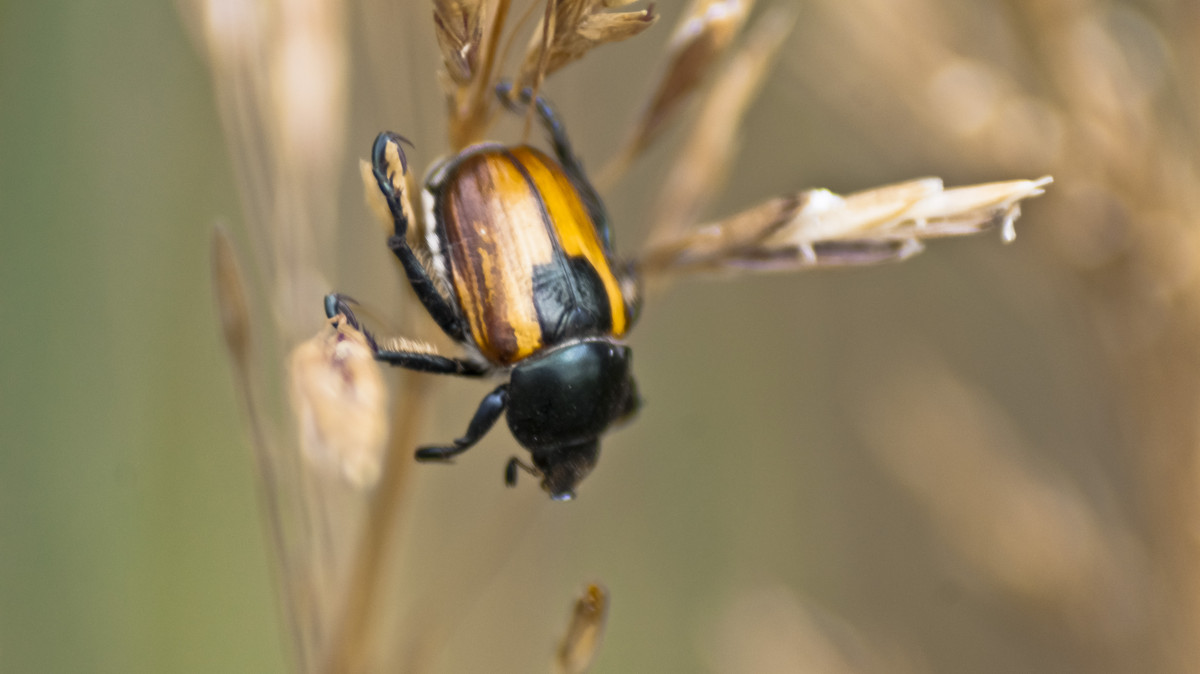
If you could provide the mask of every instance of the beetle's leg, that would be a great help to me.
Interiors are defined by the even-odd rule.
[[[325,311],[327,318],[331,319],[340,314],[344,316],[350,325],[361,332],[363,331],[353,311],[350,307],[350,304],[355,303],[354,299],[339,293],[330,293],[325,296],[324,301]]]
[[[521,461],[514,455],[506,465],[505,474],[505,484],[509,487],[515,487],[519,468],[535,477],[542,476],[538,470]]]
[[[325,309],[327,317],[332,318],[339,314],[345,317],[347,323],[363,334],[376,360],[415,371],[473,377],[483,376],[489,372],[489,368],[474,361],[445,357],[437,354],[420,351],[406,351],[379,348],[375,336],[361,326],[350,306],[353,300],[343,295],[333,293],[325,297]]]
[[[406,238],[409,222],[407,214],[410,210],[406,191],[407,183],[407,161],[401,145],[408,140],[392,132],[383,132],[376,138],[372,152],[373,175],[392,215],[395,233],[388,239],[388,246],[403,266],[412,289],[427,311],[442,330],[455,341],[463,341],[466,331],[459,313],[453,303],[441,294],[430,277],[428,271],[411,249]]]
[[[578,190],[596,227],[597,233],[608,253],[613,254],[611,234],[607,213],[597,191],[588,179],[581,162],[573,151],[564,126],[548,102],[540,96],[533,99],[532,89],[526,88],[518,92],[516,101],[510,96],[514,85],[509,81],[503,81],[496,85],[496,92],[502,103],[513,112],[524,112],[523,106],[528,106],[532,100],[541,123],[551,138],[555,153],[560,164]]]
[[[532,89],[527,87],[518,92],[514,101],[512,82],[506,80],[496,84],[496,94],[509,110],[516,113],[524,113],[526,106],[533,102],[540,121],[551,138],[555,152],[561,164],[569,171],[577,172],[582,175],[582,164],[574,154],[564,126],[549,103],[541,95],[534,99]]]
[[[484,398],[475,413],[464,436],[453,441],[451,446],[428,446],[419,448],[414,455],[418,461],[446,461],[472,447],[488,432],[503,412],[508,402],[507,384],[502,384]]]
[[[377,349],[374,354],[376,359],[394,366],[416,371],[437,374],[445,374],[469,377],[480,377],[490,373],[490,368],[470,360],[451,358],[439,355],[415,351],[406,351]]]
[[[354,299],[338,293],[330,293],[325,296],[324,301],[325,311],[327,318],[331,319],[340,314],[344,317],[348,324],[363,335],[373,353],[378,354],[379,348],[373,334],[364,328],[360,323],[350,305],[356,303]]]

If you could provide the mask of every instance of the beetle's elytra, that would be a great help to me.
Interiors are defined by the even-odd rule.
[[[459,155],[432,189],[437,245],[441,246],[458,304],[476,348],[493,364],[511,365],[547,348],[586,336],[623,336],[628,323],[628,314],[619,284],[592,219],[571,180],[557,163],[533,147],[481,146]]]
[[[382,349],[367,335],[378,360],[414,370],[471,377],[494,375],[506,377],[480,404],[464,435],[445,446],[424,446],[416,451],[418,461],[445,461],[472,447],[505,412],[512,436],[531,453],[532,467],[512,457],[506,467],[506,482],[514,484],[518,467],[540,476],[542,487],[556,500],[572,499],[576,485],[595,467],[600,437],[616,422],[632,415],[640,404],[632,374],[630,349],[620,341],[635,322],[639,301],[633,269],[616,261],[605,209],[573,153],[562,126],[547,103],[525,91],[518,98],[523,105],[533,105],[552,142],[556,159],[530,146],[476,145],[433,168],[426,183],[428,266],[422,263],[406,238],[409,224],[402,137],[386,132],[377,137],[372,154],[373,175],[386,201],[395,227],[388,245],[401,263],[416,294],[436,323],[468,353],[460,359],[424,352]],[[331,318],[340,313],[357,326],[352,310],[339,295],[326,297],[326,313]],[[509,85],[496,87],[501,100],[511,106]]]

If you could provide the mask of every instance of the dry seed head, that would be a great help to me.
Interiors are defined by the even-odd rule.
[[[609,596],[607,590],[599,584],[590,584],[576,601],[573,609],[570,623],[567,631],[560,642],[555,662],[557,671],[563,674],[575,674],[586,672],[591,666],[602,642],[605,625],[609,608]]]
[[[1013,226],[1021,201],[1042,194],[1051,177],[1001,182],[943,190],[940,179],[933,178],[911,181],[842,196],[823,189],[805,191],[794,196],[772,200],[720,221],[699,226],[650,246],[644,258],[642,270],[647,276],[692,271],[792,271],[829,266],[863,265],[904,259],[922,251],[924,239],[971,235],[999,226],[1006,241],[1016,235]]]
[[[435,34],[441,50],[446,71],[453,82],[462,85],[470,83],[477,70],[479,59],[479,52],[483,38],[483,18],[484,10],[482,0],[435,0],[434,5],[434,16]]]
[[[305,458],[320,469],[338,474],[353,486],[362,489],[370,489],[378,479],[389,429],[387,391],[379,367],[363,334],[349,326],[341,316],[336,316],[319,334],[297,346],[290,356],[291,400],[298,424],[301,444]]]
[[[533,86],[565,65],[582,57],[590,50],[601,45],[624,40],[641,33],[655,23],[658,17],[652,8],[627,12],[604,12],[607,8],[624,6],[635,0],[559,0],[553,3],[553,11],[547,22],[540,23],[532,36],[517,78],[519,86]],[[551,26],[549,45],[544,45],[547,23]]]
[[[441,78],[448,105],[451,149],[456,152],[481,139],[490,123],[493,107],[493,75],[498,47],[508,12],[510,0],[493,0],[486,8],[481,5],[458,4],[457,9],[445,7],[446,16],[454,17],[456,11],[467,14],[458,16],[464,26],[476,20],[479,24],[479,43],[472,45],[451,34],[439,35],[439,41],[448,40],[450,45],[459,44],[459,51],[449,55],[447,69]],[[461,67],[453,62],[460,61],[465,52],[461,49],[467,49],[467,61],[470,65],[470,71],[465,73]],[[443,6],[435,6],[435,12],[443,11]],[[456,75],[449,70],[458,70]],[[467,79],[458,79],[465,74]]]
[[[773,235],[768,243],[778,244],[853,239],[921,239],[974,234],[1007,221],[1021,200],[1041,195],[1052,179],[1047,176],[1036,180],[1019,180],[943,189],[941,180],[934,178],[906,182],[851,194],[843,198],[824,190],[819,192],[823,198],[813,199],[783,228]]]

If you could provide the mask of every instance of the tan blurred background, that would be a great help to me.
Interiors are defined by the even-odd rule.
[[[607,632],[595,672],[834,672],[1195,671],[1200,611],[1195,552],[1199,340],[1196,283],[1197,10],[1184,3],[862,1],[798,2],[800,20],[746,125],[741,153],[714,216],[808,185],[845,192],[932,174],[954,184],[1056,175],[1048,196],[1026,203],[1014,246],[989,237],[942,242],[902,266],[682,284],[648,304],[633,339],[644,408],[637,422],[607,437],[599,466],[572,504],[549,503],[529,479],[506,491],[501,468],[516,446],[501,426],[454,466],[414,469],[400,548],[385,573],[404,606],[378,618],[387,671],[544,671],[582,584],[600,580],[613,595]],[[246,220],[205,60],[174,5],[138,0],[0,3],[0,271],[6,296],[0,355],[0,667],[5,672],[155,672],[286,671],[290,658],[261,520],[252,455],[216,323],[208,268],[212,225],[226,221],[246,252]],[[400,302],[402,281],[363,202],[356,164],[379,129],[391,128],[415,140],[414,164],[424,166],[446,147],[435,78],[436,52],[424,4],[369,2],[346,7],[347,107],[344,159],[331,167],[336,249],[322,252],[310,330],[321,326],[320,292],[336,288],[381,307]],[[647,35],[595,52],[548,86],[586,163],[599,166],[632,118],[680,8],[671,5]],[[622,251],[635,252],[655,180],[670,160],[670,143],[655,149],[607,199]],[[438,384],[420,442],[457,437],[488,387],[466,380]]]

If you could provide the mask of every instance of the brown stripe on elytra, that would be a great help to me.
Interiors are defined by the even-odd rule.
[[[448,256],[459,300],[481,352],[494,362],[508,364],[528,356],[541,347],[541,331],[533,304],[531,270],[551,257],[550,245],[529,187],[514,168],[496,152],[488,151],[464,158],[448,178],[443,196],[443,223]]]
[[[468,319],[472,334],[480,350],[490,359],[500,360],[499,356],[515,347],[516,341],[513,331],[486,319],[486,308],[501,309],[506,299],[501,294],[488,289],[481,268],[486,259],[483,251],[488,249],[495,260],[495,243],[490,236],[480,236],[481,229],[486,233],[489,228],[480,228],[480,223],[490,223],[493,218],[487,196],[495,192],[494,180],[481,156],[477,155],[462,161],[448,181],[448,189],[444,197],[447,206],[442,219],[446,232],[447,252],[460,305]]]

